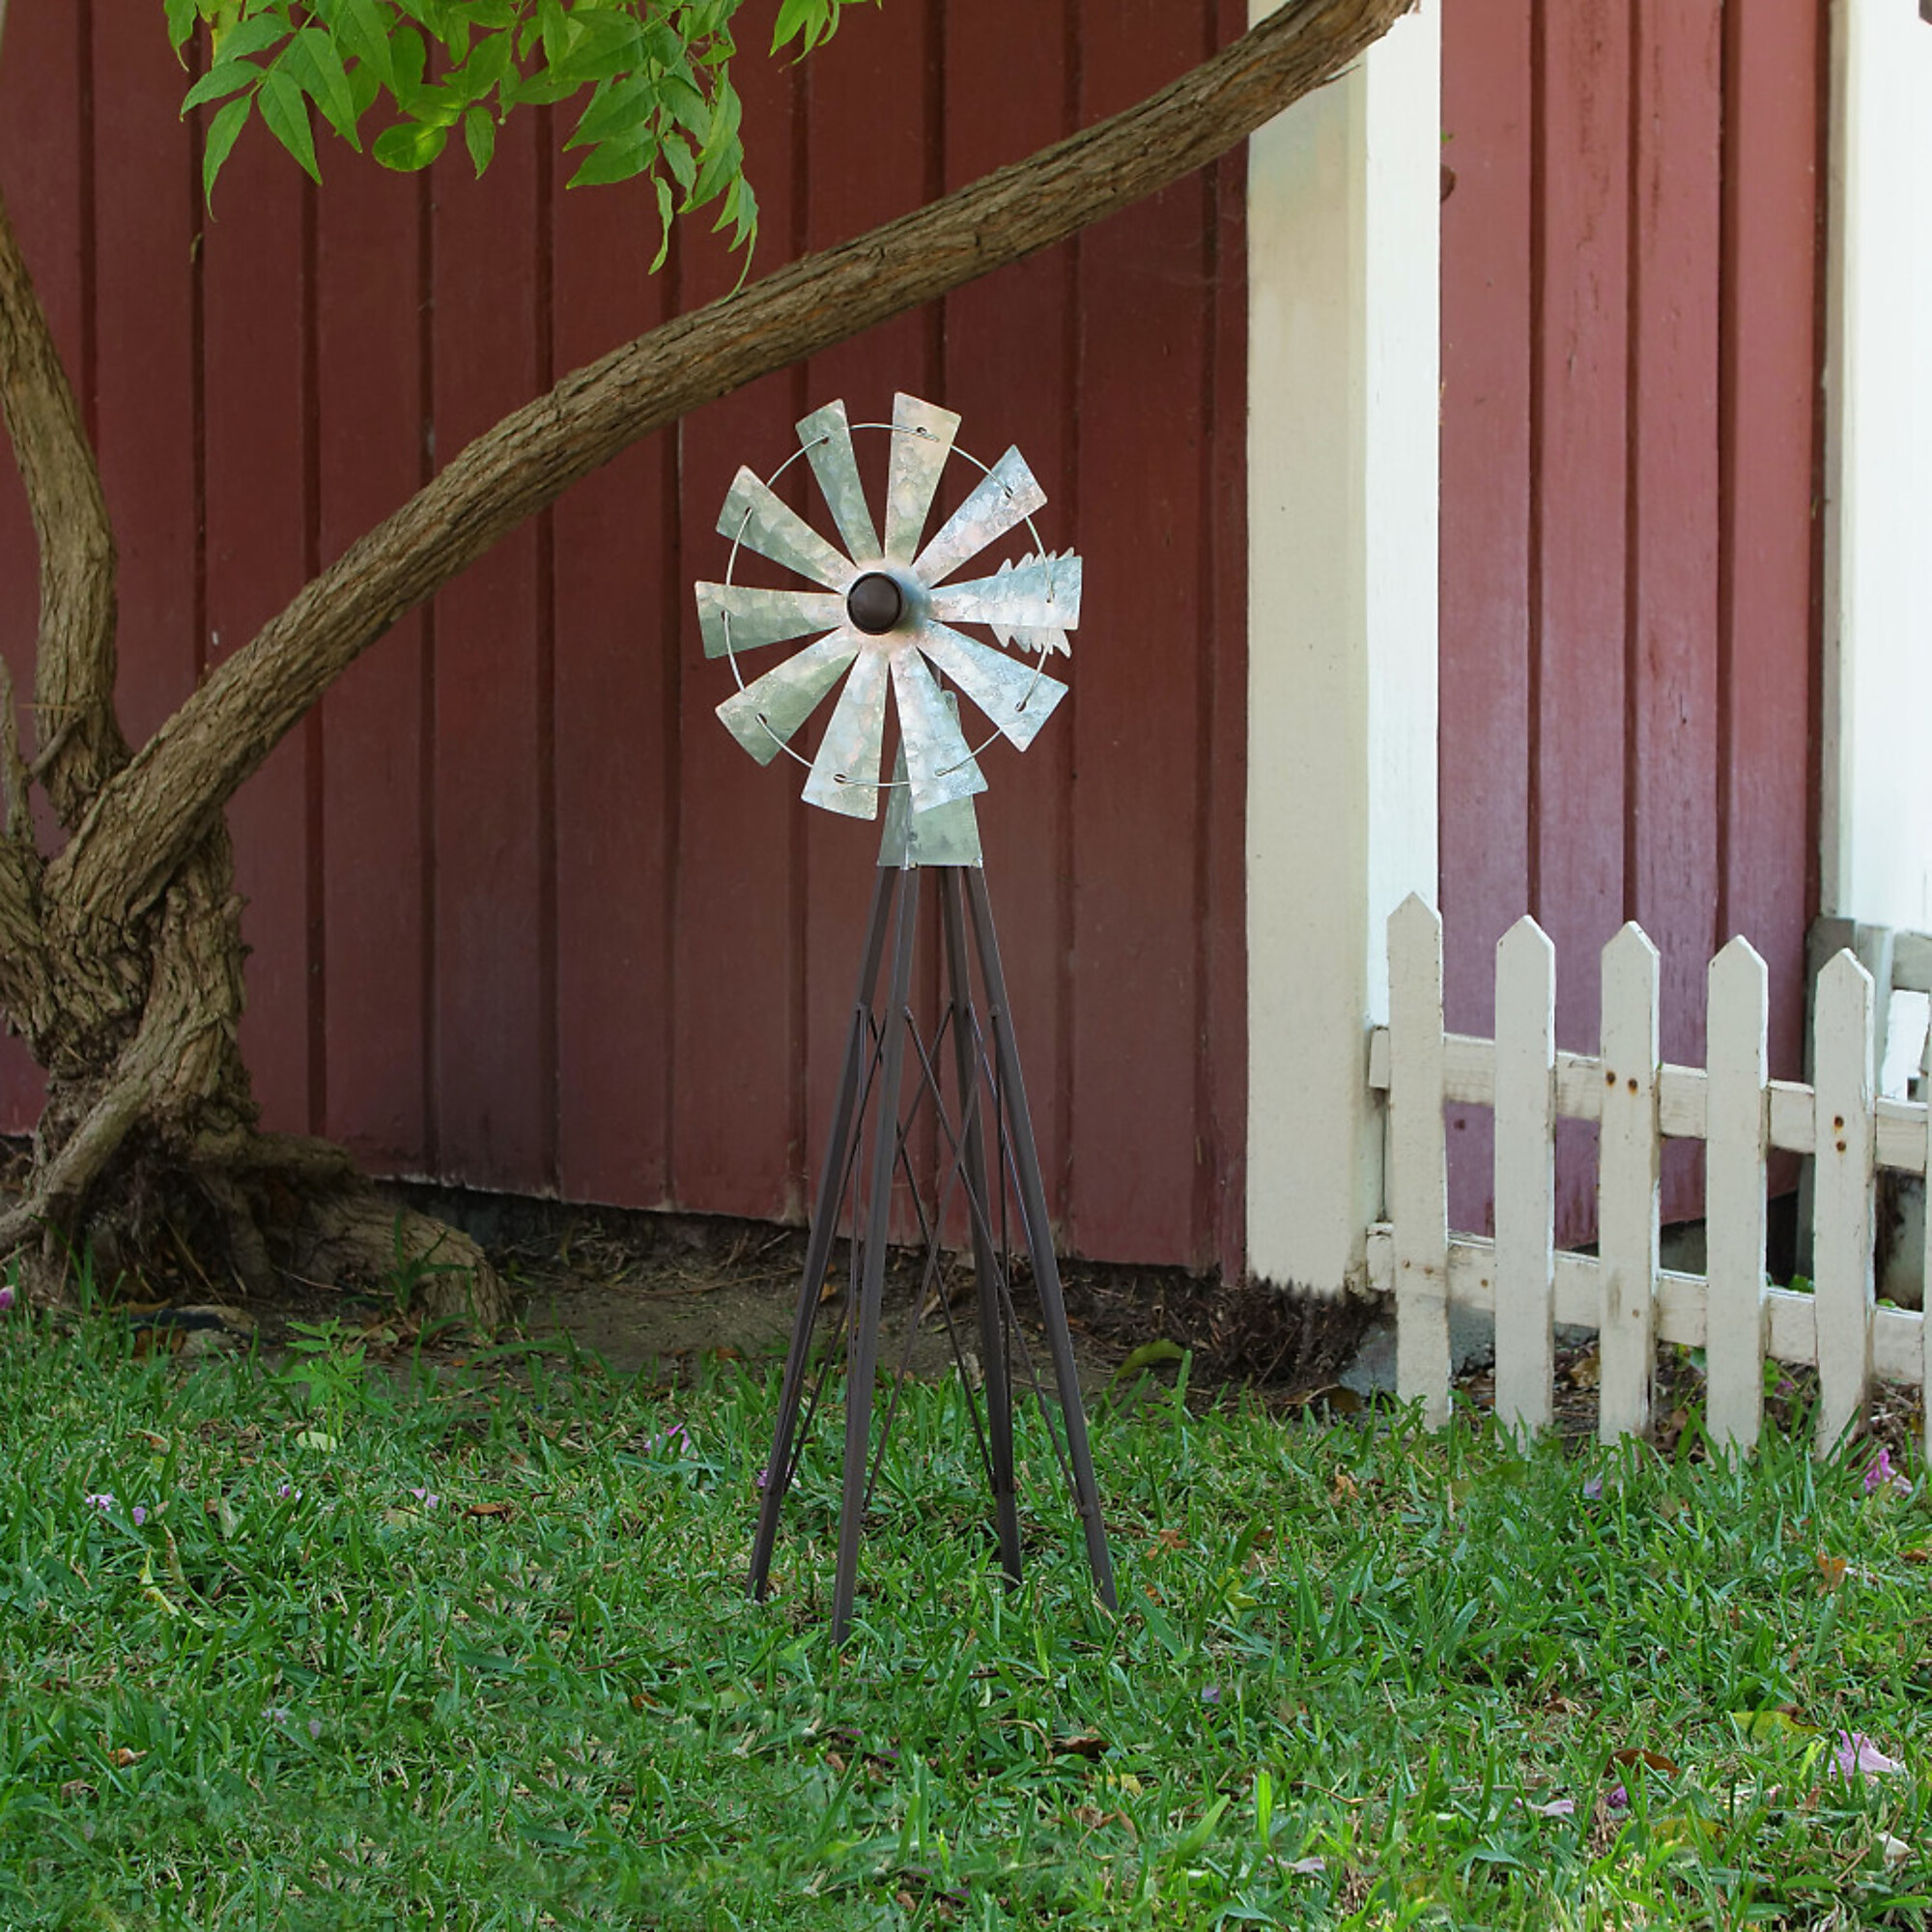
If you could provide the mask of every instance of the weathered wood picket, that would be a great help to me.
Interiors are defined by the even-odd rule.
[[[1443,1031],[1440,917],[1413,895],[1389,920],[1390,1025],[1372,1034],[1370,1084],[1387,1093],[1387,1220],[1369,1232],[1370,1280],[1397,1301],[1398,1391],[1438,1424],[1450,1410],[1449,1303],[1494,1313],[1496,1413],[1507,1426],[1535,1432],[1552,1418],[1554,1324],[1588,1326],[1600,1333],[1600,1434],[1605,1441],[1647,1429],[1658,1342],[1702,1347],[1707,1361],[1707,1424],[1714,1442],[1750,1448],[1761,1431],[1766,1358],[1819,1372],[1818,1446],[1828,1449],[1863,1416],[1873,1378],[1926,1388],[1932,1327],[1919,1313],[1875,1305],[1873,1279],[1874,1185],[1879,1167],[1924,1175],[1928,1164],[1928,1104],[1875,1097],[1872,1065],[1873,980],[1849,951],[1828,961],[1816,985],[1814,1084],[1768,1079],[1766,963],[1739,937],[1711,961],[1707,980],[1709,1070],[1662,1063],[1659,1052],[1659,953],[1638,925],[1627,923],[1604,950],[1601,1055],[1565,1054],[1554,1049],[1555,954],[1548,935],[1524,917],[1497,944],[1494,1040]],[[1451,1233],[1447,1221],[1443,1104],[1491,1105],[1495,1115],[1494,1239]],[[1766,1158],[1772,1148],[1814,1156],[1811,1293],[1766,1285]],[[1666,1136],[1706,1143],[1707,1273],[1695,1276],[1660,1266],[1659,1171]],[[1598,1255],[1554,1247],[1553,1141],[1558,1116],[1600,1124]]]

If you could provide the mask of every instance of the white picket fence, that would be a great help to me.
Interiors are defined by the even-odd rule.
[[[1716,1441],[1750,1448],[1762,1429],[1765,1359],[1818,1369],[1820,1449],[1863,1418],[1873,1378],[1926,1388],[1932,1328],[1918,1313],[1876,1306],[1872,1283],[1876,1169],[1927,1172],[1929,1108],[1924,1102],[1874,1098],[1872,979],[1849,951],[1836,954],[1819,976],[1814,1011],[1814,1085],[1767,1079],[1767,968],[1747,942],[1735,938],[1708,968],[1707,1070],[1662,1063],[1659,1048],[1659,953],[1638,925],[1627,924],[1603,951],[1601,1055],[1559,1054],[1554,1045],[1555,949],[1534,920],[1522,918],[1496,946],[1495,1040],[1444,1033],[1440,918],[1413,895],[1389,920],[1390,1023],[1372,1035],[1370,1084],[1387,1093],[1386,1218],[1369,1233],[1370,1280],[1396,1298],[1399,1395],[1421,1402],[1432,1424],[1446,1420],[1450,1403],[1449,1303],[1493,1311],[1495,1410],[1507,1426],[1536,1432],[1553,1417],[1555,1324],[1596,1328],[1600,1354],[1600,1435],[1606,1441],[1648,1429],[1658,1343],[1702,1348],[1707,1365],[1707,1427]],[[1768,1149],[1814,1156],[1812,1293],[1768,1288],[1765,1267]],[[1452,1233],[1447,1227],[1444,1102],[1494,1108],[1494,1240]],[[1660,1267],[1659,1175],[1665,1136],[1706,1142],[1707,1274],[1695,1276]],[[1598,1255],[1554,1247],[1554,1134],[1558,1116],[1600,1123]]]

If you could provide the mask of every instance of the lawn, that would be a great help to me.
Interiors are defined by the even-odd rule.
[[[791,1501],[770,1605],[747,1605],[742,1585],[775,1379],[725,1362],[680,1386],[528,1350],[480,1351],[462,1369],[366,1370],[352,1340],[317,1330],[295,1361],[141,1359],[113,1321],[53,1326],[14,1313],[1,1328],[0,1923],[7,1927],[1066,1926],[1919,1926],[1930,1902],[1925,1489],[1894,1482],[1866,1447],[1823,1465],[1776,1442],[1743,1470],[1698,1458],[1694,1421],[1672,1455],[1514,1449],[1475,1417],[1432,1439],[1396,1415],[1283,1420],[1234,1397],[1209,1406],[1145,1384],[1098,1409],[1093,1440],[1122,1580],[1121,1616],[1094,1607],[1038,1420],[1024,1446],[1034,1574],[1017,1595],[999,1582],[958,1384],[910,1389],[868,1528],[858,1633],[841,1658],[823,1631],[836,1507],[832,1455],[810,1459]]]

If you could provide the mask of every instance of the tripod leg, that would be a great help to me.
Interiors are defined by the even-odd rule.
[[[1006,1092],[1009,1121],[1029,1249],[1061,1401],[1068,1454],[1091,1570],[1100,1598],[1109,1610],[1118,1607],[1113,1574],[1088,1440],[1085,1419],[1017,1050],[1013,1039],[1006,985],[983,874],[973,868],[965,880],[994,1037],[996,1061]]]
[[[943,923],[961,1119],[961,1147],[970,1215],[979,1309],[980,1338],[995,1512],[1003,1570],[1010,1585],[1021,1579],[1021,1551],[1015,1494],[1011,1395],[1000,1289],[999,1263],[990,1237],[993,1205],[989,1192],[980,1103],[981,1090],[965,935],[961,867],[941,867]]]
[[[906,868],[901,877],[889,1004],[884,1015],[880,1071],[872,1097],[872,1157],[860,1300],[849,1336],[846,1400],[846,1435],[833,1622],[834,1644],[842,1645],[848,1633],[856,1584],[858,1552],[867,1486],[869,1437],[893,1180],[899,1152],[899,1094],[918,914],[918,868]]]
[[[895,868],[879,867],[844,1066],[825,1151],[789,1350],[782,1378],[780,1407],[771,1454],[765,1466],[748,1587],[753,1599],[764,1600],[814,1329],[850,1162],[855,1116],[868,1049],[871,1012],[899,873]]]

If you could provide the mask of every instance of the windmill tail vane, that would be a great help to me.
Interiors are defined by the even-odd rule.
[[[1067,688],[1042,668],[1050,655],[1066,655],[1080,615],[1080,557],[1045,552],[1031,522],[1046,496],[1016,447],[988,468],[955,448],[956,414],[899,393],[891,423],[855,426],[892,432],[883,535],[865,493],[845,405],[835,400],[797,424],[800,447],[768,480],[741,468],[730,488],[717,528],[733,546],[724,581],[696,585],[704,651],[729,660],[740,687],[717,708],[725,728],[761,764],[783,752],[809,768],[802,796],[812,805],[857,818],[876,817],[881,792],[902,784],[913,813],[929,811],[987,789],[978,757],[998,737],[1026,750]],[[801,456],[808,462],[841,544],[837,546],[783,501],[771,487]],[[978,484],[929,539],[922,542],[942,471],[953,453],[981,469]],[[952,581],[972,558],[1023,524],[1034,537],[1034,553],[980,578]],[[810,588],[761,587],[733,581],[741,548],[805,580]],[[805,639],[784,661],[746,683],[736,663],[741,654]],[[888,699],[896,714],[904,777],[881,782]],[[979,745],[970,744],[942,678],[983,715],[989,728]],[[837,687],[839,694],[810,758],[791,742]],[[960,626],[985,629],[992,644]]]

